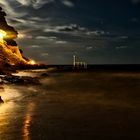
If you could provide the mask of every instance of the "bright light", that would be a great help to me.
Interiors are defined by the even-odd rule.
[[[25,38],[25,34],[21,33],[19,33],[18,36],[19,39]]]
[[[34,60],[30,60],[28,63],[28,64],[33,65],[37,64],[36,63]]]
[[[4,38],[6,36],[6,32],[2,30],[0,30],[0,40],[3,40],[3,36]]]

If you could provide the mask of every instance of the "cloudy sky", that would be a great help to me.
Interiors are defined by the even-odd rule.
[[[32,58],[39,62],[43,62],[47,64],[72,64],[72,56],[76,54],[77,59],[85,61],[90,64],[113,64],[140,63],[140,0],[0,0],[0,5],[7,14],[7,19],[8,23],[17,29],[19,33],[19,37],[17,41],[20,47],[24,52],[25,56]]]

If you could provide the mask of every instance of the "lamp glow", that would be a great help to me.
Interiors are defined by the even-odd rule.
[[[30,60],[28,63],[28,64],[33,65],[37,64],[36,63],[34,60]]]

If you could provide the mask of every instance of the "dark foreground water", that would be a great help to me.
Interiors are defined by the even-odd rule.
[[[21,72],[20,75],[39,76],[40,81],[41,85],[31,85],[33,84],[25,85],[1,85],[0,94],[6,103],[0,105],[0,140],[139,140],[140,138],[140,73],[110,72],[100,72],[66,73],[52,73],[48,76],[40,77],[41,73],[45,73],[42,71],[36,71],[32,72]]]

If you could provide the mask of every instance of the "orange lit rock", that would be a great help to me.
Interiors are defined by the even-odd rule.
[[[12,27],[8,25],[5,18],[6,14],[7,13],[3,12],[2,8],[0,6],[0,67],[4,67],[6,65],[4,64],[13,65],[17,65],[15,66],[21,65],[25,65],[29,64],[28,61],[32,66],[33,62],[32,61],[30,62],[27,58],[23,56],[15,40],[13,39],[16,39],[18,34],[18,32]]]

